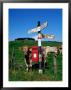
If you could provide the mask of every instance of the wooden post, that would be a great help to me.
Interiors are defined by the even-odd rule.
[[[41,47],[41,38],[42,40],[41,36],[41,32],[39,28],[38,35],[38,45],[39,57],[39,73],[42,73],[42,53],[41,50],[42,52]],[[38,21],[38,25],[36,26],[40,26],[40,21]]]
[[[11,69],[12,69],[14,62],[14,46],[13,49],[12,54],[11,65]]]
[[[39,46],[39,73],[42,73],[42,55],[41,50],[41,46]]]
[[[54,53],[54,57],[53,61],[54,65],[54,73],[56,79],[57,69],[57,64],[56,57],[56,53]]]

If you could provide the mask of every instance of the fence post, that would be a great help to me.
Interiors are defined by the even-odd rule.
[[[54,73],[56,79],[57,71],[57,63],[56,59],[57,61],[56,57],[56,53],[54,53],[54,57],[53,61],[54,67]]]
[[[12,65],[14,68],[15,70],[15,55],[14,48],[13,46],[12,57]]]

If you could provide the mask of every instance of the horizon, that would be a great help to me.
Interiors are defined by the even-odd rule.
[[[44,40],[41,42],[47,42],[45,41],[50,42],[58,42],[62,43],[62,41],[52,41],[48,40],[50,41]],[[16,41],[14,40],[19,39],[17,38],[13,40],[8,41],[10,42],[11,41]],[[24,41],[22,40],[16,40],[19,41]],[[32,40],[33,38],[36,42],[37,40],[36,41],[33,37]],[[30,41],[30,40],[29,39],[29,41]]]

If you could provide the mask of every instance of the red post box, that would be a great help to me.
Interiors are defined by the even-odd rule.
[[[32,61],[34,62],[38,62],[39,60],[38,48],[38,46],[32,46]]]

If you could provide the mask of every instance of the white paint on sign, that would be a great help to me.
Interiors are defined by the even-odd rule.
[[[41,25],[28,31],[29,35],[31,33],[37,32],[43,30],[46,26],[47,28],[47,21],[45,22]]]
[[[34,58],[38,57],[37,56],[35,52],[34,54]]]

